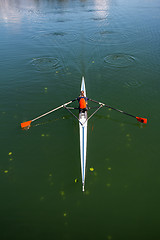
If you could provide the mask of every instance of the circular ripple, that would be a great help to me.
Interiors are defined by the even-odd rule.
[[[62,37],[66,35],[66,33],[64,32],[52,32],[45,35],[48,36],[53,36],[54,37],[58,36],[62,36]]]
[[[127,44],[129,42],[133,41],[134,37],[134,35],[133,33],[128,31],[124,32],[120,30],[105,29],[98,32],[95,32],[91,31],[90,34],[88,30],[88,36],[86,38],[87,41],[93,44],[108,45],[112,45]]]
[[[125,82],[124,85],[125,83],[125,87],[130,88],[136,88],[141,87],[143,83],[141,81],[133,79],[133,80]]]
[[[47,38],[47,41],[53,41],[58,44],[69,44],[71,42],[75,42],[78,38],[78,33],[77,33],[73,31],[69,31],[65,32],[51,32],[43,35],[45,36],[42,36]]]
[[[37,58],[33,58],[31,62],[33,66],[35,66],[38,71],[51,71],[55,70],[59,68],[59,60],[58,58],[48,57],[41,57]]]
[[[106,20],[106,17],[95,17],[93,18],[92,19],[92,20],[97,21],[101,21]]]
[[[135,62],[135,58],[132,56],[127,54],[119,53],[115,53],[117,54],[112,54],[108,55],[104,58],[104,62],[109,65],[113,67],[121,68],[122,67],[127,67],[131,65]]]
[[[124,39],[122,38],[124,37],[120,35],[120,34],[113,31],[100,31],[102,32],[97,32],[93,33],[87,37],[87,39],[89,42],[104,45],[109,44],[113,44],[111,45],[117,44],[117,38],[121,39],[120,38]]]
[[[102,31],[100,32],[101,36],[112,34],[114,34],[114,31],[104,30],[106,31]]]

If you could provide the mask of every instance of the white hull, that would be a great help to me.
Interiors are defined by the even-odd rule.
[[[80,133],[80,150],[81,162],[81,166],[82,182],[82,191],[84,191],[85,181],[86,162],[87,146],[87,120],[86,122],[87,118],[87,111],[84,112],[86,113],[80,113],[79,116],[79,121],[82,123],[79,123]],[[84,78],[83,76],[81,86],[81,92],[83,89],[84,93],[84,96],[86,96],[86,92]]]

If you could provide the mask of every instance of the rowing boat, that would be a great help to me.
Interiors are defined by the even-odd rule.
[[[21,128],[24,129],[28,130],[30,127],[32,122],[33,122],[53,112],[62,108],[64,108],[70,112],[79,122],[80,140],[80,150],[81,166],[82,186],[82,191],[86,190],[85,189],[85,178],[86,164],[87,144],[87,126],[89,119],[103,107],[108,107],[106,108],[112,109],[116,111],[124,114],[137,119],[137,121],[141,122],[142,123],[147,124],[147,119],[145,118],[137,117],[128,113],[110,106],[100,102],[91,99],[87,99],[99,105],[95,108],[97,108],[88,118],[87,113],[87,111],[81,112],[79,112],[79,118],[69,109],[76,109],[78,108],[68,107],[69,104],[76,100],[72,100],[66,103],[39,116],[29,121],[21,123]],[[82,77],[81,86],[81,91],[84,91],[84,95],[86,98],[86,90],[84,77]]]
[[[85,185],[85,177],[86,161],[87,145],[87,122],[88,124],[87,117],[87,111],[83,112],[80,112],[79,115],[79,123],[80,139],[80,151],[81,163],[81,167],[82,183],[82,191],[84,191]],[[81,91],[84,91],[84,95],[86,98],[86,91],[84,77],[82,77],[81,87]]]

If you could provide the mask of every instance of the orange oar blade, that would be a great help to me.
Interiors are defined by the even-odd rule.
[[[146,118],[136,117],[137,120],[142,123],[147,124],[147,119]]]
[[[25,128],[29,127],[32,121],[29,121],[21,123],[21,128]]]

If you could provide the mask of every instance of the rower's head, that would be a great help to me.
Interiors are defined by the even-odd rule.
[[[82,96],[84,96],[84,91],[82,90],[80,94]]]

